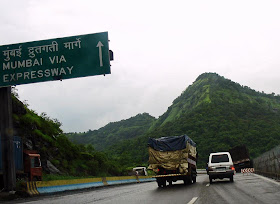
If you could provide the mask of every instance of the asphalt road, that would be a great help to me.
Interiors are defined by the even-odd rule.
[[[209,180],[207,175],[203,174],[197,176],[197,183],[195,184],[185,186],[181,181],[175,182],[172,186],[168,186],[165,188],[158,188],[156,182],[152,182],[135,184],[124,185],[91,189],[91,190],[82,191],[53,195],[45,196],[23,200],[14,201],[11,203],[27,203],[31,204],[35,203],[46,204],[52,203],[71,204],[77,204],[98,203],[102,204],[107,203],[115,203],[119,204],[130,203],[154,203],[152,204],[161,203],[161,204],[168,203],[174,204],[177,203],[183,204],[200,203],[220,203],[236,203],[240,204],[247,203],[270,203],[280,203],[280,183],[254,174],[246,175],[238,174],[234,176],[234,181],[232,184],[228,179],[216,180],[210,185]]]

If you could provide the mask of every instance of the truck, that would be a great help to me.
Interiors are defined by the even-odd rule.
[[[236,146],[230,149],[229,151],[231,155],[236,172],[240,172],[242,168],[250,168],[254,165],[252,165],[252,161],[250,159],[249,152],[246,146],[244,145],[238,145],[240,146]]]
[[[13,139],[14,153],[14,157],[16,173],[16,177],[19,178],[28,178],[29,181],[42,180],[42,169],[40,157],[40,154],[36,153],[38,152],[34,150],[23,150],[22,139],[18,136],[14,136]],[[1,179],[3,176],[3,172],[2,153],[2,148],[1,139],[0,141],[0,175]]]
[[[153,177],[157,180],[158,187],[166,187],[166,181],[170,185],[178,180],[183,180],[184,184],[196,183],[197,169],[196,162],[197,164],[197,157],[196,144],[191,138],[186,135],[182,135],[180,136],[173,136],[157,138],[149,138],[148,142],[149,160],[149,164],[148,169],[153,170],[157,174]]]

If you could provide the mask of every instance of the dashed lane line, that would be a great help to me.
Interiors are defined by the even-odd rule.
[[[193,197],[192,200],[187,203],[188,204],[194,204],[198,198],[199,197]]]

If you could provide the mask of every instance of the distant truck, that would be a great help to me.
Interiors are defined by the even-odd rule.
[[[33,150],[23,150],[23,147],[21,137],[16,136],[15,135],[13,139],[14,149],[14,157],[16,173],[17,178],[29,178],[27,179],[31,181],[38,180],[42,180],[42,168],[40,158],[40,154]],[[0,176],[2,177],[3,173],[2,152],[2,148],[1,139],[0,142]]]
[[[236,172],[240,172],[242,168],[250,168],[252,167],[252,163],[250,159],[249,153],[247,147],[244,145],[239,145],[241,146],[236,146],[230,149],[229,151],[231,155]]]
[[[149,158],[149,165],[148,169],[153,170],[156,174],[155,178],[159,187],[165,187],[167,182],[172,186],[172,182],[176,182],[178,180],[183,180],[185,185],[187,184],[196,183],[197,169],[196,163],[197,159],[196,145],[186,134],[181,136],[162,137],[157,139],[153,138],[149,138],[148,144]]]

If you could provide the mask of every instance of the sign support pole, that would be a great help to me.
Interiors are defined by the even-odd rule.
[[[12,106],[11,87],[3,87],[5,88],[0,88],[0,131],[2,150],[2,159],[3,173],[4,187],[5,191],[11,191],[15,190],[16,184],[16,180],[15,163],[13,155],[13,133],[12,112]]]

